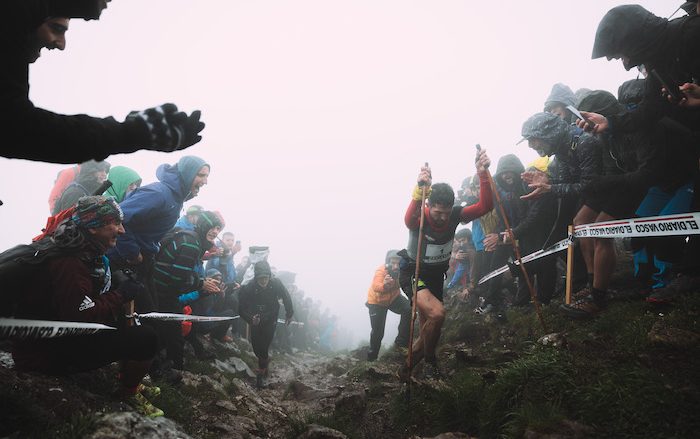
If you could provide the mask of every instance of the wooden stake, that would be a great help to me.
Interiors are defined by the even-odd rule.
[[[571,297],[573,281],[573,275],[574,253],[574,245],[573,240],[571,240],[568,247],[567,252],[567,260],[566,281],[566,285],[565,304],[571,304]],[[573,225],[568,225],[568,235],[570,238],[573,237],[574,227]]]

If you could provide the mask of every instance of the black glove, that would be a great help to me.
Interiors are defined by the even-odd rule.
[[[122,282],[117,290],[121,294],[124,303],[134,300],[144,286],[140,282],[130,279],[129,279]]]
[[[201,115],[199,110],[193,111],[189,116],[185,113],[178,110],[176,105],[168,103],[160,106],[141,111],[133,111],[127,116],[126,120],[138,120],[145,124],[151,137],[151,144],[149,149],[168,152],[184,149],[200,141],[202,137],[199,134],[206,125],[199,120]]]

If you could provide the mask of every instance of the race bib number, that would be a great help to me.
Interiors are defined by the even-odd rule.
[[[425,254],[424,261],[427,263],[433,263],[446,262],[450,260],[453,245],[453,241],[451,240],[444,244],[427,244]]]

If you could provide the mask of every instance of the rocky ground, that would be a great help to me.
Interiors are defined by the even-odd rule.
[[[602,437],[685,438],[698,437],[700,400],[700,294],[689,294],[667,309],[652,308],[637,299],[615,302],[605,314],[591,321],[573,322],[560,316],[553,304],[543,310],[550,334],[546,336],[532,310],[508,310],[505,320],[474,315],[473,304],[451,299],[439,357],[446,376],[443,381],[424,381],[419,366],[408,398],[407,389],[393,376],[404,354],[388,348],[377,362],[367,363],[364,350],[330,355],[315,353],[273,354],[271,373],[264,389],[255,389],[251,367],[256,363],[247,342],[224,344],[206,342],[217,358],[212,361],[198,361],[188,352],[183,382],[176,387],[160,383],[162,394],[153,402],[165,411],[166,417],[147,420],[113,397],[116,370],[111,368],[64,378],[14,372],[10,355],[0,349],[0,437],[107,438],[465,438],[597,438]]]

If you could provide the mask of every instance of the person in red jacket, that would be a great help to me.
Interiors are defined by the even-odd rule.
[[[440,373],[436,361],[436,349],[445,317],[445,310],[443,304],[443,285],[448,268],[456,229],[461,222],[467,223],[489,212],[493,204],[491,186],[487,169],[490,161],[484,150],[479,150],[476,159],[476,166],[480,181],[480,194],[478,203],[466,207],[454,206],[454,192],[450,186],[444,183],[438,183],[431,186],[432,179],[430,167],[422,167],[413,193],[413,197],[405,215],[405,223],[409,231],[409,240],[407,248],[398,253],[401,257],[399,280],[403,292],[412,300],[413,281],[416,282],[416,304],[420,319],[420,330],[418,338],[412,347],[412,357],[414,365],[424,358],[426,362],[423,369],[426,378],[440,378]],[[418,279],[414,279],[418,249],[420,218],[421,208],[425,214],[422,244],[420,251],[421,258]],[[403,381],[408,381],[410,369],[407,361],[398,371],[399,378]],[[425,190],[428,202],[427,206],[421,206],[423,187]]]
[[[121,209],[111,197],[90,196],[80,198],[73,217],[58,227],[52,240],[62,250],[40,265],[34,281],[23,286],[17,294],[16,318],[42,320],[101,323],[118,329],[100,331],[94,334],[42,339],[26,339],[13,342],[12,353],[16,368],[56,375],[62,375],[93,370],[121,360],[121,394],[125,400],[146,416],[162,416],[163,412],[151,404],[141,392],[160,392],[152,387],[146,388],[141,382],[148,370],[157,349],[156,333],[150,328],[143,326],[126,326],[124,320],[124,304],[134,299],[142,285],[122,274],[118,287],[112,288],[117,276],[113,277],[104,253],[106,249],[114,246],[118,236],[124,232]]]
[[[391,311],[401,316],[397,336],[394,343],[397,347],[404,348],[408,346],[411,306],[407,299],[400,294],[400,288],[398,280],[400,257],[396,250],[390,250],[385,256],[385,263],[377,268],[368,292],[366,305],[369,310],[371,328],[370,339],[370,347],[367,354],[367,361],[373,361],[377,359],[384,333],[387,311]]]

